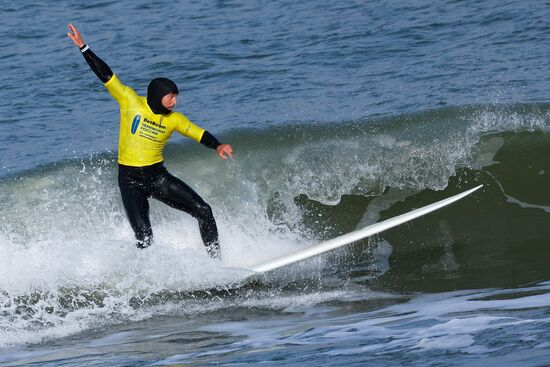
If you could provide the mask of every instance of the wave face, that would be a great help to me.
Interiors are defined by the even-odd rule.
[[[223,162],[196,144],[170,145],[165,154],[167,168],[197,190],[212,206],[219,223],[224,267],[207,258],[193,218],[153,201],[150,213],[156,238],[152,248],[139,252],[133,245],[133,235],[124,215],[116,182],[116,157],[109,152],[82,160],[67,160],[7,177],[0,181],[0,336],[0,346],[36,342],[114,323],[148,318],[154,315],[193,314],[240,304],[251,294],[268,299],[276,292],[295,292],[308,284],[316,289],[344,288],[356,284],[384,291],[439,291],[493,287],[513,287],[550,278],[548,239],[550,235],[550,134],[550,104],[526,104],[518,105],[449,108],[382,119],[233,131],[222,137],[236,148],[235,161]],[[486,186],[469,198],[433,214],[316,259],[273,273],[237,291],[214,290],[218,285],[236,282],[248,273],[242,268],[425,205],[481,183]],[[216,297],[200,293],[209,288]]]

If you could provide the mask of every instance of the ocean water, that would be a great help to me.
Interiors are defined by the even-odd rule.
[[[548,58],[550,54],[550,3],[543,1],[300,1],[100,1],[93,3],[76,1],[1,1],[0,50],[0,266],[0,365],[5,366],[343,365],[356,366],[550,366],[550,118]],[[164,154],[168,169],[196,189],[212,206],[219,225],[223,260],[221,264],[206,256],[194,219],[154,201],[150,209],[156,244],[147,250],[137,250],[121,204],[116,179],[118,108],[66,35],[66,23],[74,22],[93,51],[106,61],[121,80],[143,95],[150,79],[163,75],[176,81],[180,88],[177,110],[234,147],[234,160],[224,161],[199,144],[174,135]],[[485,186],[469,197],[443,210],[338,250],[244,282],[247,267],[439,200],[480,184]]]

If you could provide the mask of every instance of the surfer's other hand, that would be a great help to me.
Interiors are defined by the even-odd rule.
[[[227,159],[226,154],[232,159],[233,159],[232,156],[233,151],[231,146],[228,144],[220,144],[216,149],[216,151],[218,155],[220,158],[225,160]]]
[[[85,44],[85,43],[82,38],[80,33],[76,27],[71,23],[70,24],[69,22],[68,27],[70,31],[71,32],[67,33],[68,37],[72,40],[74,44],[80,48],[82,48]]]

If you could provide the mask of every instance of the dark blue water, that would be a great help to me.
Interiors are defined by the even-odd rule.
[[[39,164],[116,148],[116,107],[66,36],[66,23],[72,21],[80,28],[85,39],[124,81],[143,94],[150,79],[162,74],[179,82],[182,91],[178,107],[203,126],[219,133],[239,128],[263,128],[297,122],[304,124],[350,120],[470,104],[545,101],[547,97],[549,48],[547,16],[550,10],[544,1],[442,2],[437,4],[421,1],[402,3],[397,1],[361,2],[176,2],[172,3],[104,1],[92,6],[78,1],[60,1],[53,4],[37,2],[4,3],[1,44],[2,53],[2,127],[0,139],[3,143],[0,167],[5,174],[31,168]]]
[[[549,281],[550,162],[550,120],[548,59],[550,55],[550,4],[544,1],[339,2],[231,1],[113,1],[1,2],[0,44],[0,290],[0,365],[168,365],[181,363],[297,365],[550,366]],[[158,203],[152,203],[152,220],[158,242],[146,252],[136,251],[115,183],[119,109],[66,35],[68,22],[74,22],[93,51],[106,61],[121,80],[142,95],[153,77],[164,76],[175,80],[180,88],[177,110],[234,147],[236,160],[224,163],[206,148],[175,135],[165,152],[167,168],[199,191],[211,204],[219,224],[224,267],[205,256],[194,220]],[[310,262],[290,267],[235,290],[219,290],[215,286],[243,276],[243,268],[432,202],[479,184],[485,185],[481,191],[453,207]]]

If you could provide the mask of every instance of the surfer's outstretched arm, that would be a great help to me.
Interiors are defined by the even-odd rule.
[[[79,32],[75,26],[70,23],[68,25],[70,32],[66,33],[76,46],[78,46],[87,62],[92,70],[98,77],[104,84],[109,81],[113,75],[112,71],[106,63],[98,57],[91,51],[89,47],[83,40]]]

